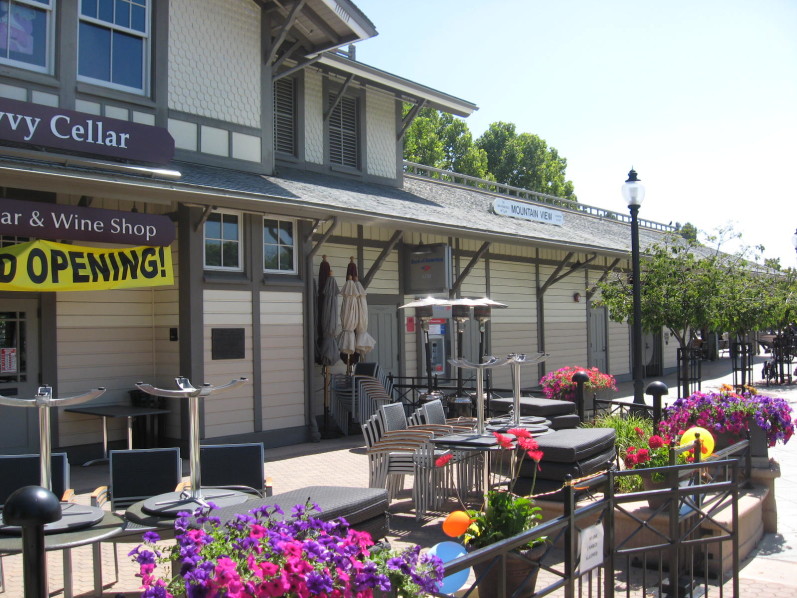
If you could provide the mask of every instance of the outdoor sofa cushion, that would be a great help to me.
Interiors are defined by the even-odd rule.
[[[616,434],[614,428],[576,428],[560,430],[553,433],[541,436],[537,439],[540,450],[544,452],[543,462],[574,463],[614,448]]]
[[[542,398],[526,397],[520,397],[520,410],[522,416],[539,416],[549,418],[553,416],[573,414],[576,410],[576,406],[574,402]],[[489,407],[492,413],[506,413],[513,407],[513,398],[494,398],[489,400]]]
[[[575,414],[570,414],[568,415],[563,415],[551,416],[549,426],[554,430],[577,428],[581,422],[580,418]]]
[[[547,460],[545,455],[540,463],[537,473],[537,479],[543,479],[559,481],[564,481],[567,475],[577,478],[592,474],[606,469],[607,463],[615,460],[615,451],[614,446],[575,462],[566,463]],[[519,472],[520,477],[532,478],[537,465],[533,460],[524,459]]]

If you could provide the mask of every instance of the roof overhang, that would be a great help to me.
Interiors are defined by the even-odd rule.
[[[371,66],[346,58],[337,54],[324,53],[315,64],[348,75],[353,75],[365,82],[398,93],[401,98],[414,104],[421,100],[425,100],[427,106],[444,112],[463,117],[468,116],[478,109],[477,105],[467,101],[381,70]]]

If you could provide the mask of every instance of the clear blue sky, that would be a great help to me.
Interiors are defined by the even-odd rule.
[[[476,138],[494,121],[514,122],[519,132],[536,133],[568,160],[567,177],[573,181],[580,201],[609,209],[625,210],[619,191],[632,164],[648,190],[639,216],[663,222],[691,222],[705,232],[730,223],[742,235],[745,245],[765,245],[765,257],[779,257],[783,266],[797,266],[797,257],[791,243],[797,222],[797,0],[403,0],[353,0],[374,23],[380,35],[357,45],[360,61],[475,103],[481,108],[465,121]]]

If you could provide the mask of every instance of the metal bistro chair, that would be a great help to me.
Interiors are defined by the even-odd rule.
[[[262,498],[272,495],[272,488],[271,479],[265,476],[264,461],[264,448],[262,443],[242,443],[240,444],[206,445],[200,447],[200,463],[202,475],[202,487],[211,488],[225,488],[254,494]]]
[[[2,509],[10,495],[16,490],[25,486],[40,484],[40,456],[36,454],[25,454],[21,455],[0,455],[0,511]],[[52,491],[63,502],[70,502],[74,496],[74,491],[70,487],[70,472],[67,453],[51,453],[51,471]],[[2,563],[2,555],[0,555],[0,591],[5,591],[4,574]]]
[[[91,505],[100,508],[109,503],[111,512],[122,511],[136,502],[161,494],[172,492],[179,487],[182,477],[182,467],[179,448],[155,448],[149,449],[113,450],[109,452],[109,485],[97,488],[91,495]],[[116,578],[119,579],[117,544],[129,542],[131,536],[139,536],[152,528],[127,521],[122,533],[106,541],[114,544],[114,554]]]

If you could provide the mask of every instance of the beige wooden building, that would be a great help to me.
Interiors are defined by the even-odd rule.
[[[366,358],[399,376],[424,376],[419,329],[397,307],[417,296],[407,270],[411,255],[427,247],[444,246],[451,276],[438,294],[492,298],[510,306],[493,312],[486,349],[492,354],[550,352],[545,366],[525,370],[523,385],[534,386],[544,371],[571,364],[594,365],[621,377],[629,373],[629,326],[609,321],[603,309],[593,307],[595,283],[611,269],[628,267],[630,232],[624,216],[505,188],[479,189],[471,181],[404,164],[401,139],[417,110],[403,118],[402,105],[427,106],[467,118],[475,104],[356,61],[351,45],[376,34],[375,25],[349,0],[310,0],[287,3],[268,0],[129,0],[108,13],[88,2],[12,0],[37,25],[0,57],[0,349],[7,358],[0,372],[0,395],[31,397],[42,384],[52,384],[56,398],[103,386],[102,404],[126,404],[137,380],[171,389],[176,375],[216,385],[246,376],[251,383],[203,404],[201,435],[206,440],[260,440],[270,446],[304,441],[313,435],[313,422],[323,409],[323,378],[314,358],[316,310],[314,283],[325,254],[340,285],[352,256],[367,287],[371,333],[377,346]],[[170,252],[174,276],[168,284],[127,288],[58,287],[56,273],[32,271],[33,287],[16,286],[9,267],[12,246],[53,240],[80,249],[111,250],[149,246]],[[54,417],[53,444],[78,457],[94,455],[102,438],[99,418],[61,411]],[[35,451],[38,425],[33,410],[0,407],[0,451]],[[675,344],[659,336],[648,339],[645,358],[651,374],[674,366]],[[163,434],[166,442],[181,443],[187,438],[186,406],[169,403]],[[475,360],[477,325],[467,324],[465,355]],[[81,261],[57,264],[77,282],[85,276]],[[643,243],[658,238],[667,227],[643,222]],[[123,422],[111,421],[111,446],[124,445]],[[48,212],[59,226],[36,226],[33,214]],[[147,236],[149,223],[167,239],[159,245]],[[90,232],[65,225],[73,217],[86,224]],[[507,374],[497,374],[495,385],[509,384]],[[120,231],[113,223],[132,223]]]

